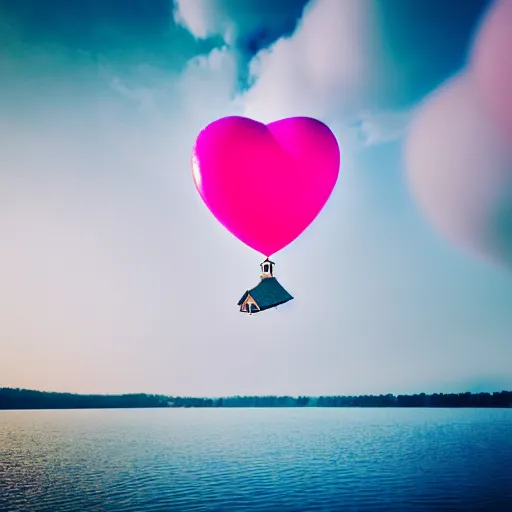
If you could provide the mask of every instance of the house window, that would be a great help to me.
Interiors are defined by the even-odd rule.
[[[264,272],[267,273],[269,272],[269,266],[270,265],[266,264],[264,266]]]

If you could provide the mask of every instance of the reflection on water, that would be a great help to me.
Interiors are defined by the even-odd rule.
[[[0,411],[0,512],[73,512],[226,511],[299,512],[304,511],[423,512],[459,511],[512,512],[512,409],[180,409],[48,411]]]

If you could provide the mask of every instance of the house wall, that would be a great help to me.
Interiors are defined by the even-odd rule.
[[[246,311],[246,305],[249,304],[253,304],[258,310],[260,309],[257,303],[249,293],[247,297],[245,300],[242,304],[240,310],[242,311]]]

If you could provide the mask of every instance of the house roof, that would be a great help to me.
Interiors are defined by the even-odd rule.
[[[261,280],[257,286],[250,290],[246,291],[238,303],[240,307],[249,293],[257,303],[261,311],[280,305],[293,299],[293,298],[280,284],[275,277],[270,277]]]

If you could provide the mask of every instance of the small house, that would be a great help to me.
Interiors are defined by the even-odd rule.
[[[293,298],[281,285],[274,276],[273,271],[275,264],[267,258],[264,262],[260,264],[262,273],[260,277],[260,283],[255,287],[245,292],[238,303],[241,312],[250,314],[260,312],[277,306],[285,303],[293,299]]]

